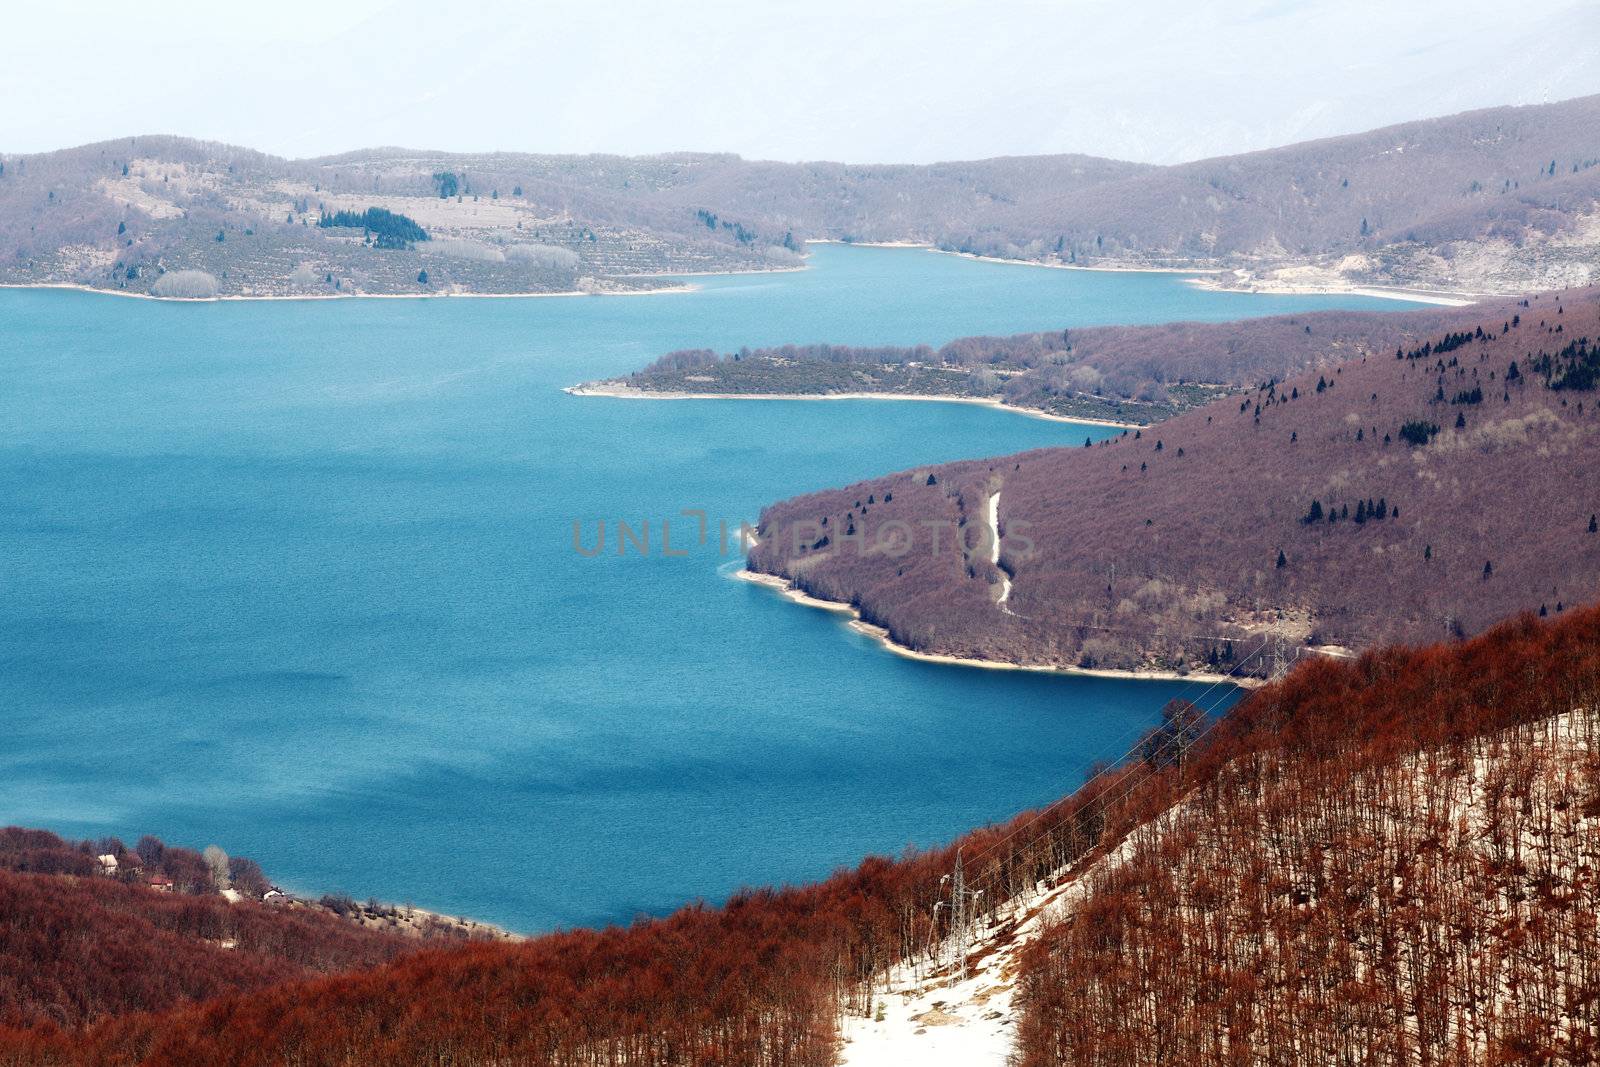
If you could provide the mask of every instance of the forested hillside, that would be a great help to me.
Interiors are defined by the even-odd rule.
[[[996,400],[1008,406],[1060,416],[1148,425],[1271,378],[1286,378],[1315,366],[1329,366],[1354,356],[1381,351],[1451,328],[1452,323],[1476,324],[1483,311],[1432,308],[1390,313],[1333,311],[1220,323],[1175,323],[1147,326],[1105,326],[997,337],[967,337],[934,347],[792,345],[719,354],[711,350],[672,351],[627,377],[580,386],[578,392],[720,396],[869,394],[939,396]]]
[[[555,187],[537,180],[536,156],[509,165],[500,157],[417,157],[407,151],[349,160],[290,161],[233,146],[171,137],[133,137],[45,154],[0,157],[0,283],[70,283],[121,292],[189,296],[332,296],[365,293],[405,294],[639,291],[665,285],[637,275],[792,266],[801,262],[780,233],[760,242],[754,234],[707,227],[690,212],[635,211],[600,189]],[[163,294],[156,288],[163,276],[182,271],[208,275],[210,291]]]
[[[352,292],[531,292],[638,289],[640,275],[796,266],[805,240],[913,241],[951,250],[1062,264],[1212,266],[1244,271],[1218,279],[1224,285],[1384,283],[1503,293],[1590,283],[1600,235],[1600,96],[1532,107],[1490,109],[1266,151],[1161,168],[1069,154],[909,166],[758,162],[712,153],[633,158],[439,153],[377,148],[313,160],[285,160],[241,148],[170,137],[134,137],[37,155],[0,155],[0,281],[73,283],[142,294],[166,271],[204,270],[224,295],[333,295]],[[407,216],[421,232],[449,242],[352,236],[318,220],[374,210]],[[563,251],[570,264],[514,250],[531,246]]]
[[[909,471],[785,502],[764,511],[751,568],[787,578],[814,596],[851,604],[898,643],[917,651],[1043,666],[1192,669],[1236,662],[1243,643],[1272,635],[1295,649],[1352,647],[1474,633],[1519,610],[1555,614],[1600,595],[1600,417],[1596,339],[1600,337],[1600,291],[1584,289],[1456,313],[1437,334],[1362,348],[1328,343],[1325,359],[1286,379],[1271,375],[1246,393],[1098,444]],[[993,559],[990,511],[999,517],[999,554]],[[1317,324],[1307,318],[1301,334],[1320,344]]]
[[[1115,859],[1088,872],[1077,903],[1026,949],[1020,966],[1018,1056],[1021,1067],[1074,1063],[1475,1064],[1588,1064],[1600,1059],[1600,778],[1600,636],[1593,611],[1552,629],[1518,622],[1467,646],[1374,655],[1356,666],[1308,665],[1266,699],[1250,702],[1237,725],[1273,742],[1222,745],[1183,771],[1189,786],[1172,808],[1134,833]]]
[[[131,849],[115,838],[72,844],[46,831],[0,828],[0,1027],[81,1027],[139,1011],[160,1011],[238,991],[256,990],[306,976],[371,967],[417,948],[417,939],[357,927],[326,909],[289,903],[262,904],[270,885],[255,862],[211,850],[205,855],[146,837]]]

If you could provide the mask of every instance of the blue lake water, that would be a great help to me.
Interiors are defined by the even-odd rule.
[[[972,670],[904,661],[849,632],[836,620],[725,576],[734,564],[707,545],[678,558],[575,554],[572,522],[661,520],[693,507],[735,523],[774,499],[921,463],[1001,453],[1106,433],[971,406],[877,402],[650,402],[568,397],[560,387],[632,369],[670,348],[796,342],[910,343],[1093,323],[1230,318],[1336,306],[1397,306],[1365,299],[1214,294],[1161,275],[1095,274],[982,263],[912,251],[820,247],[806,273],[700,279],[698,293],[622,298],[163,303],[58,291],[0,291],[0,820],[81,835],[152,833],[196,848],[212,842],[258,859],[282,885],[415,903],[527,930],[628,918],[751,884],[809,879],[873,853],[932,843],[1070,791],[1091,761],[1122,751],[1171,696],[1201,687]]]

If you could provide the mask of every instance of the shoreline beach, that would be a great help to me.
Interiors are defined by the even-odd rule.
[[[895,642],[885,628],[864,621],[858,610],[849,604],[815,597],[799,589],[788,579],[743,568],[734,573],[733,577],[774,591],[795,604],[853,617],[847,625],[852,630],[875,641],[888,651],[908,659],[938,664],[995,670],[1013,670],[1076,676],[1146,681],[1188,681],[1208,684],[1226,683],[1249,689],[1263,684],[1259,679],[1202,672],[1181,673],[1174,671],[1106,669],[1047,664],[1030,664],[921,652]]]
[[[1212,278],[1193,277],[1185,280],[1187,284],[1205,291],[1259,295],[1337,295],[1360,296],[1454,307],[1470,306],[1483,297],[1472,294],[1378,285],[1307,285],[1288,283],[1253,283],[1247,286],[1232,286],[1220,284]]]
[[[839,245],[848,247],[915,250],[994,264],[1104,273],[1138,273],[1184,275],[1184,283],[1209,291],[1265,295],[1303,295],[1358,296],[1456,307],[1467,306],[1484,298],[1484,294],[1396,286],[1349,284],[1310,284],[1257,282],[1241,286],[1224,285],[1217,278],[1230,272],[1222,267],[1172,267],[1113,264],[1090,265],[1018,259],[949,250],[914,241],[848,241],[818,238],[806,240],[806,245]],[[472,298],[522,299],[543,297],[628,296],[690,293],[701,289],[693,283],[640,290],[568,290],[549,292],[490,293],[465,291],[398,293],[234,294],[200,298],[162,297],[146,292],[132,292],[67,282],[0,282],[0,289],[61,289],[108,295],[179,302],[200,303],[227,301]],[[729,277],[801,272],[812,269],[808,262],[796,266],[616,275],[628,279],[665,278]],[[685,396],[681,398],[710,399],[717,396]],[[788,396],[763,398],[800,399]]]
[[[832,239],[812,239],[806,244],[837,244],[860,247],[916,249],[988,263],[1103,273],[1139,273],[1185,275],[1185,283],[1210,291],[1245,293],[1259,295],[1349,295],[1451,306],[1468,306],[1492,294],[1478,294],[1458,291],[1371,284],[1331,284],[1257,283],[1246,286],[1222,285],[1215,278],[1230,273],[1230,268],[1197,266],[1151,266],[1113,263],[1092,265],[1008,258],[949,250],[918,242],[849,242]]]
[[[691,284],[634,290],[568,290],[547,292],[489,293],[451,291],[407,293],[373,293],[353,292],[298,294],[230,294],[207,297],[164,297],[150,293],[101,288],[77,283],[53,282],[21,283],[0,281],[0,289],[18,289],[61,290],[179,304],[201,304],[234,301],[310,301],[364,299],[501,299],[568,298],[595,296],[646,296],[697,292],[701,287]]]
[[[1009,405],[991,398],[950,396],[926,394],[866,393],[793,394],[777,393],[698,393],[644,390],[611,382],[601,382],[564,387],[563,391],[573,396],[652,400],[789,400],[812,401],[843,400],[881,400],[956,403],[983,406],[1028,417],[1067,423],[1119,429],[1144,429],[1146,424],[1118,422],[1095,418],[1063,416],[1037,409]]]
[[[975,261],[1006,265],[1038,267],[1047,269],[1107,273],[1175,274],[1180,275],[1212,275],[1225,273],[1225,268],[1203,267],[1168,267],[1122,264],[1090,265],[1017,259],[948,250],[925,246],[927,250],[936,254],[954,256]]]

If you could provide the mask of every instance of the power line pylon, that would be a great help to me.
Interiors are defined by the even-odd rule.
[[[1271,673],[1271,679],[1278,680],[1285,676],[1288,670],[1288,662],[1285,652],[1285,647],[1282,633],[1275,633],[1273,639],[1273,659]]]
[[[951,927],[948,943],[952,956],[949,986],[953,986],[966,981],[968,977],[968,957],[970,950],[970,906],[982,894],[982,890],[967,890],[965,881],[962,851],[958,848],[953,874],[944,876],[940,881],[951,885],[950,901],[940,901],[935,904],[935,914],[941,907],[950,909]]]

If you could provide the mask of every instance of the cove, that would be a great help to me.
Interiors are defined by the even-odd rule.
[[[164,303],[60,291],[0,290],[0,818],[78,836],[147,833],[255,857],[286,888],[407,902],[527,931],[632,918],[753,884],[797,882],[911,843],[931,844],[1071,791],[1093,761],[1122,753],[1171,697],[1203,687],[952,668],[894,657],[822,614],[728,577],[738,555],[720,550],[714,524],[753,521],[765,502],[899,468],[1101,437],[1110,432],[967,405],[870,401],[636,401],[566,396],[563,386],[632,370],[669,349],[810,342],[937,344],[957,336],[1104,323],[1228,318],[1332,307],[1403,305],[1352,297],[1274,297],[1199,291],[1170,276],[1045,270],[899,250],[819,246],[806,272],[697,279],[698,292],[621,298]],[[671,519],[674,555],[573,551],[573,525],[660,523]],[[702,545],[683,512],[704,512],[713,531]]]

